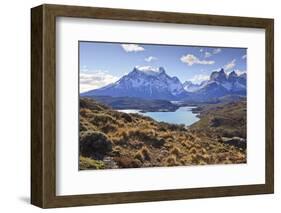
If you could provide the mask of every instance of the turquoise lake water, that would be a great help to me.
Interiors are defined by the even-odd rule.
[[[186,106],[185,107],[181,107],[177,110],[173,112],[146,112],[144,113],[139,110],[131,109],[118,110],[118,111],[128,113],[136,113],[151,117],[152,118],[157,121],[161,122],[165,122],[175,124],[181,124],[188,125],[188,126],[198,121],[200,119],[196,116],[197,114],[191,112],[191,110],[196,107]]]

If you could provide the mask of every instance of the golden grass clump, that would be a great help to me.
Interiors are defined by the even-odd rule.
[[[170,155],[166,160],[165,162],[166,166],[176,166],[180,164],[177,162],[177,157],[174,155]]]
[[[117,156],[120,156],[122,151],[122,147],[120,146],[115,146],[112,151],[113,154]]]
[[[88,116],[93,114],[91,110],[86,108],[82,108],[81,110],[80,108],[80,115],[83,116],[87,117]]]
[[[195,147],[191,147],[191,149],[189,151],[190,154],[196,154],[197,153],[197,149]]]
[[[181,155],[181,152],[179,148],[175,146],[171,149],[170,154],[172,154],[178,157],[179,156]]]
[[[140,149],[142,150],[140,150],[136,153],[135,158],[143,162],[143,161],[148,160],[152,159],[151,158],[151,154],[149,150],[146,146],[144,146]]]
[[[140,167],[141,164],[139,160],[131,158],[132,157],[126,156],[122,156],[118,157],[115,157],[115,161],[121,169],[122,168],[136,168]]]
[[[103,125],[107,123],[115,123],[116,119],[115,121],[115,118],[110,115],[109,115],[105,113],[98,113],[100,114],[95,114],[91,117],[90,122],[95,125]]]

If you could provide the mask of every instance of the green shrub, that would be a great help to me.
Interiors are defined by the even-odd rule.
[[[87,131],[85,132],[81,132],[80,135],[79,143],[80,145],[80,150],[79,150],[81,155],[87,157],[92,157],[96,159],[103,159],[104,155],[112,150],[112,141],[103,133],[96,131]]]
[[[79,168],[80,170],[91,169],[104,169],[105,167],[104,163],[103,162],[103,161],[96,160],[89,158],[85,158],[87,157],[80,156],[79,159]]]

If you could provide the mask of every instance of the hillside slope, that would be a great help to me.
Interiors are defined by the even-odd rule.
[[[246,149],[246,137],[247,133],[246,122],[247,122],[246,117],[247,112],[246,99],[241,100],[233,102],[233,101],[225,103],[213,104],[203,105],[195,109],[199,113],[200,120],[190,127],[195,131],[199,131],[203,129],[210,134],[215,134],[222,142],[231,144],[237,147],[241,148]]]
[[[83,98],[80,101],[80,135],[79,139],[80,161],[79,167],[81,170],[86,169],[132,168],[145,167],[178,166],[194,165],[217,164],[246,163],[246,150],[228,144],[222,143],[219,136],[202,129],[188,129],[184,126],[157,122],[149,117],[144,116],[137,114],[128,114],[116,111],[91,99]]]

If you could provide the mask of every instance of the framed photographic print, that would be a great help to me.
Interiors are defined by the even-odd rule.
[[[272,19],[192,14],[58,5],[42,5],[31,9],[31,74],[32,92],[31,191],[31,203],[42,208],[169,200],[273,193],[274,189],[274,40],[274,23]]]

